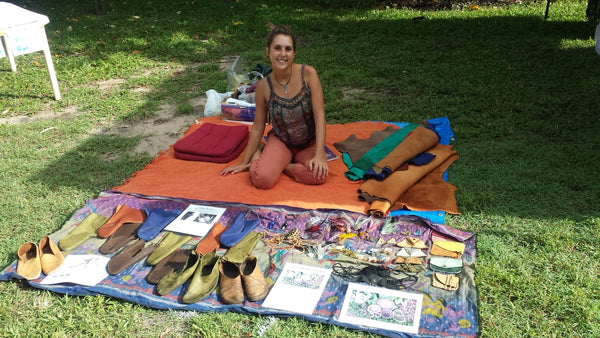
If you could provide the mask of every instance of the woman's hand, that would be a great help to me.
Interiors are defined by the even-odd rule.
[[[328,175],[328,163],[327,159],[325,155],[315,155],[315,157],[310,160],[308,164],[308,169],[312,172],[313,176],[314,177],[318,179],[323,179],[327,177]]]
[[[246,164],[240,163],[239,164],[227,167],[220,172],[220,175],[224,176],[225,175],[230,174],[234,174],[245,171],[249,170],[250,164]]]

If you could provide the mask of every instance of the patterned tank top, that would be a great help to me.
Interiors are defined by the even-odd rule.
[[[303,64],[301,69],[302,83],[302,88],[295,96],[289,99],[275,94],[270,76],[267,76],[267,80],[270,90],[270,95],[266,105],[266,109],[270,120],[272,124],[272,130],[281,140],[285,144],[291,148],[305,148],[315,137],[315,126],[310,90],[304,80],[304,75],[305,65]]]

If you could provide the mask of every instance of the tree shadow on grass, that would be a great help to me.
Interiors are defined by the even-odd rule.
[[[376,18],[370,11],[358,12],[349,10],[325,11],[312,5],[301,7],[283,3],[279,8],[273,2],[262,6],[239,3],[134,2],[121,5],[102,17],[86,17],[80,4],[69,4],[72,15],[77,21],[50,20],[53,30],[64,32],[69,25],[86,34],[50,34],[59,44],[58,50],[68,58],[79,51],[70,49],[80,45],[88,57],[99,64],[116,52],[124,55],[139,54],[151,60],[176,60],[180,62],[210,62],[215,55],[249,54],[251,62],[260,60],[267,21],[288,22],[300,36],[297,61],[312,64],[319,70],[327,101],[328,117],[336,123],[361,119],[414,122],[426,118],[448,116],[457,138],[455,146],[461,158],[450,169],[449,181],[457,186],[459,208],[466,213],[502,214],[543,219],[577,215],[598,216],[600,187],[595,179],[600,159],[596,147],[600,142],[597,131],[600,126],[595,114],[600,105],[599,60],[588,43],[593,31],[587,22],[544,21],[542,16],[510,16],[461,18],[447,18],[415,12],[414,16],[396,17],[382,13]],[[63,185],[88,186],[85,177],[105,177],[106,172],[142,166],[137,160],[125,159],[106,166],[86,167],[88,159],[77,156],[96,141],[91,138],[31,179],[44,181],[50,187]],[[364,97],[352,102],[343,101],[340,87],[364,88]],[[52,178],[57,171],[67,173],[71,167],[86,168],[67,180]],[[150,102],[173,83],[167,79],[145,98]],[[100,186],[116,185],[120,179],[111,173]],[[147,113],[143,107],[130,112],[131,116],[143,116]],[[247,50],[248,40],[256,41],[256,50]],[[199,93],[209,89],[200,84]],[[104,151],[111,151],[111,145],[106,145]]]

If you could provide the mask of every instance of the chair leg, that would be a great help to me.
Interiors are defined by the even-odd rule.
[[[46,31],[42,28],[43,37],[45,42],[45,47],[44,45],[43,51],[49,76],[51,81],[54,94],[56,100],[60,100],[61,98],[60,90],[58,84],[57,78],[55,72],[51,55],[45,32]]]
[[[547,0],[547,3],[544,17],[545,21],[548,17],[549,12],[549,8],[551,0]]]
[[[12,45],[10,41],[10,38],[8,34],[7,34],[0,36],[0,37],[2,41],[3,45],[6,55],[9,60],[9,63],[11,67],[12,72],[16,73],[17,69],[15,60],[14,56],[12,52]]]

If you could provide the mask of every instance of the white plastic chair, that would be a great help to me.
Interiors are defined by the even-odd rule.
[[[2,46],[0,46],[0,57],[8,57],[9,63],[12,71],[16,73],[17,69],[15,58],[17,56],[35,52],[42,51],[44,55],[54,94],[56,100],[60,100],[61,96],[50,51],[44,26],[49,23],[48,17],[5,2],[0,2],[0,38],[2,41]]]

